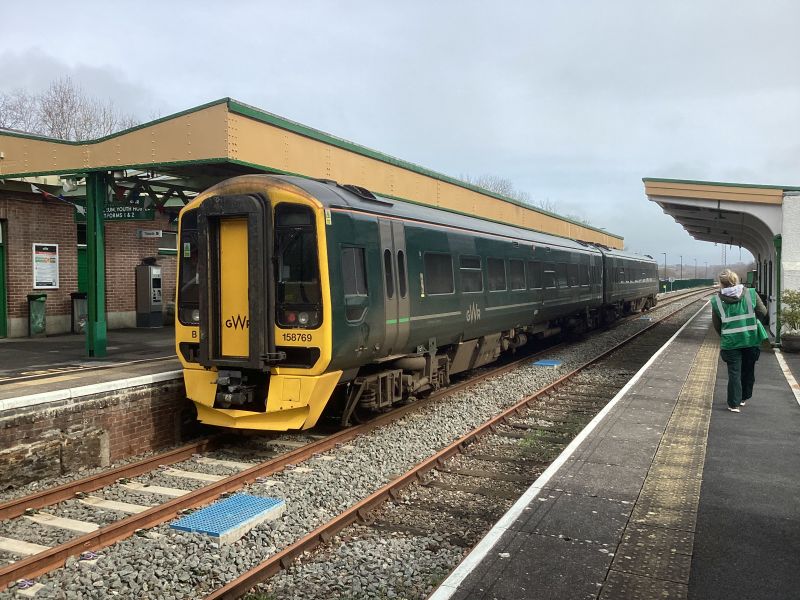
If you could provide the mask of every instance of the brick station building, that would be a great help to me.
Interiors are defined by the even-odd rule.
[[[46,293],[46,333],[50,335],[67,333],[72,330],[72,293],[86,291],[86,226],[74,204],[81,204],[82,185],[68,195],[64,195],[60,178],[51,176],[12,180],[0,180],[0,307],[0,337],[23,337],[28,335],[28,294]],[[144,258],[155,257],[162,271],[165,323],[171,322],[175,284],[176,256],[175,246],[176,218],[179,206],[152,210],[152,220],[110,220],[105,222],[106,266],[106,313],[109,330],[136,326],[135,268]],[[57,247],[57,284],[46,287],[36,286],[34,280],[34,244]],[[141,230],[162,232],[161,237],[141,238]]]

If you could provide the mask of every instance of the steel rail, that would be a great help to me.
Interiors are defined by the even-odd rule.
[[[503,374],[514,369],[520,364],[556,347],[552,346],[548,348],[433,393],[426,398],[381,415],[363,424],[345,429],[219,481],[197,489],[187,494],[128,517],[44,551],[33,555],[0,569],[0,589],[19,579],[30,579],[63,566],[68,558],[86,551],[95,551],[127,538],[139,530],[156,526],[177,516],[184,510],[211,502],[223,494],[240,488],[262,477],[271,475],[293,464],[300,462],[400,418],[430,403],[491,377]],[[44,499],[50,494],[59,501],[73,497],[78,491],[92,491],[104,486],[91,487],[94,479],[109,479],[106,485],[126,476],[121,474],[124,469],[142,467],[137,475],[153,469],[152,465],[167,464],[164,458],[172,453],[166,453],[87,478],[30,496],[9,502],[9,515],[18,516],[27,508],[36,508],[48,505]],[[627,339],[624,343],[653,327],[684,307],[681,307]],[[178,462],[195,454],[194,450],[173,461]],[[36,500],[37,505],[24,505],[26,500]],[[193,445],[171,451],[177,453]],[[84,490],[78,487],[83,484],[88,485]]]
[[[453,442],[429,458],[425,460],[342,513],[252,569],[208,595],[204,600],[235,600],[246,594],[256,585],[265,581],[280,571],[289,567],[291,563],[304,553],[331,539],[334,535],[357,520],[366,521],[368,513],[389,499],[398,497],[399,491],[450,457],[460,452],[478,438],[493,430],[511,416],[519,414],[527,405],[545,395],[553,392],[578,374],[657,326],[687,307],[682,306],[637,332],[545,387],[520,401]]]
[[[166,452],[124,465],[87,477],[70,482],[23,497],[0,503],[0,520],[10,519],[23,515],[27,509],[39,509],[74,497],[78,492],[91,492],[114,483],[119,479],[134,477],[153,470],[161,465],[172,464],[190,458],[196,453],[216,449],[222,442],[222,434],[201,439]]]

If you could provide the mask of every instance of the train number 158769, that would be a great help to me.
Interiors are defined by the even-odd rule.
[[[290,342],[312,342],[312,335],[309,333],[297,333],[293,332],[289,333],[283,332],[282,337],[283,341]]]

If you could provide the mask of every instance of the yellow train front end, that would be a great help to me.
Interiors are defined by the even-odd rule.
[[[340,378],[341,371],[326,371],[331,359],[332,323],[324,210],[321,203],[301,189],[280,178],[262,175],[249,175],[228,180],[209,189],[185,207],[180,213],[177,299],[176,350],[182,363],[187,397],[195,404],[200,422],[228,428],[267,430],[306,429],[315,425]]]

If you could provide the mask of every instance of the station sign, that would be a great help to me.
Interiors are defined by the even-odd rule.
[[[155,220],[155,210],[153,206],[145,208],[143,202],[134,204],[117,204],[107,203],[104,208],[103,215],[104,221],[151,221]],[[86,203],[85,199],[79,199],[75,201],[76,209],[74,214],[75,222],[80,223],[86,223]]]
[[[137,238],[143,239],[162,238],[163,236],[163,230],[150,230],[138,229],[137,232]]]

